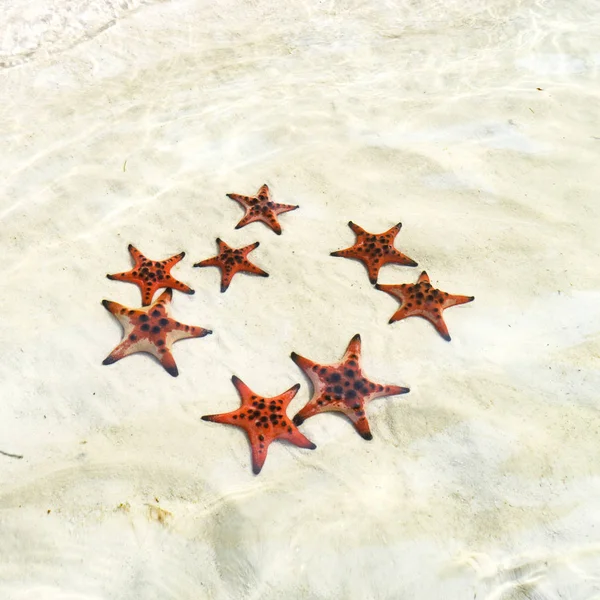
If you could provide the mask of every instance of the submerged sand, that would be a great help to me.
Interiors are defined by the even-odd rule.
[[[589,600],[600,597],[600,458],[598,396],[600,382],[599,173],[598,86],[600,9],[589,3],[504,0],[483,3],[310,1],[288,4],[234,0],[216,4],[199,1],[125,5],[67,45],[46,34],[0,70],[3,151],[0,155],[1,270],[0,450],[23,458],[0,455],[0,597],[4,599],[388,599]],[[374,439],[366,443],[345,419],[328,413],[307,420],[301,430],[319,446],[314,452],[275,442],[259,477],[251,472],[249,447],[242,431],[201,421],[201,415],[236,409],[240,400],[230,380],[233,373],[264,396],[275,396],[298,382],[302,387],[289,409],[292,416],[309,398],[309,383],[288,356],[293,351],[321,363],[336,363],[353,334],[362,334],[364,371],[375,381],[410,387],[410,394],[373,401],[367,410]],[[174,345],[180,376],[172,379],[150,356],[134,355],[108,367],[100,363],[120,340],[121,328],[99,303],[105,298],[136,307],[141,299],[135,286],[107,280],[104,275],[130,269],[129,242],[153,259],[188,253],[172,274],[197,290],[193,297],[175,293],[172,313],[183,322],[213,329],[213,336]],[[349,219],[376,233],[403,222],[396,247],[419,262],[419,268],[387,266],[380,273],[380,283],[414,282],[423,268],[443,291],[476,296],[475,302],[445,312],[453,342],[444,342],[427,322],[415,318],[387,325],[398,303],[372,288],[360,263],[328,256],[353,242]],[[193,269],[191,264],[214,255],[217,236],[234,246],[262,243],[251,258],[271,275],[268,279],[239,275],[222,295],[217,269]],[[225,193],[251,194],[268,182],[275,201],[302,207],[281,217],[283,236],[259,224],[233,230],[243,212]]]

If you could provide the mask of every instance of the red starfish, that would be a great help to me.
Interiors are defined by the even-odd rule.
[[[314,393],[310,401],[294,416],[293,421],[296,425],[301,425],[305,420],[319,413],[331,411],[342,412],[351,420],[359,434],[366,440],[371,440],[372,436],[367,418],[365,414],[365,405],[372,400],[381,397],[409,393],[409,389],[404,387],[389,385],[384,386],[373,382],[366,378],[360,366],[361,340],[360,335],[356,334],[351,340],[341,362],[333,365],[321,365],[313,362],[293,352],[290,357],[306,373],[312,384]]]
[[[239,249],[234,249],[217,237],[217,242],[219,250],[219,254],[212,258],[196,263],[192,266],[197,267],[204,267],[211,266],[218,267],[221,271],[221,293],[225,292],[228,288],[234,275],[239,272],[247,272],[268,278],[268,273],[253,264],[247,259],[247,255],[253,250],[259,246],[259,242],[250,245]]]
[[[232,381],[241,396],[242,406],[238,409],[229,413],[203,416],[202,420],[238,426],[246,431],[251,445],[253,472],[257,475],[261,470],[266,458],[269,446],[276,439],[286,440],[297,446],[308,449],[315,449],[316,445],[306,438],[287,417],[286,412],[287,407],[296,394],[301,385],[297,384],[282,394],[271,398],[265,398],[254,393],[238,377],[233,376]]]
[[[424,270],[419,277],[416,284],[384,285],[376,284],[376,289],[386,292],[400,301],[400,306],[391,318],[389,324],[411,316],[420,316],[430,321],[445,340],[450,341],[450,336],[442,315],[443,310],[453,306],[470,302],[474,300],[473,296],[452,295],[435,288],[431,285],[427,274]]]
[[[241,204],[247,212],[234,229],[238,229],[248,224],[256,221],[260,221],[264,223],[274,230],[276,234],[281,235],[282,231],[276,215],[300,208],[296,205],[279,204],[271,201],[269,188],[265,183],[258,191],[256,196],[251,197],[237,194],[227,194],[227,196]]]
[[[103,306],[116,317],[123,327],[123,340],[109,355],[103,362],[104,365],[112,364],[124,357],[137,352],[144,352],[154,355],[169,374],[176,377],[179,373],[171,351],[172,344],[181,339],[196,337],[203,337],[213,332],[199,327],[181,324],[170,317],[169,307],[173,291],[169,288],[163,292],[153,304],[147,308],[133,309],[124,306],[118,303],[106,300],[102,301]]]
[[[370,283],[375,284],[381,267],[386,264],[391,263],[415,267],[417,263],[394,248],[394,241],[402,226],[401,222],[382,234],[372,234],[367,232],[359,226],[350,221],[348,225],[357,236],[354,246],[331,253],[331,256],[342,257],[359,260],[364,264],[367,269]]]
[[[170,274],[170,269],[185,257],[185,251],[179,254],[163,261],[153,261],[148,259],[131,244],[127,247],[135,262],[135,265],[131,271],[110,275],[106,275],[108,279],[128,282],[136,284],[140,288],[142,295],[142,306],[146,306],[150,305],[156,291],[161,288],[167,288],[174,289],[189,294],[195,294],[193,289],[173,278]]]

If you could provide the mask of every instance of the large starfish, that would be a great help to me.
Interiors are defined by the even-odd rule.
[[[386,264],[391,263],[414,267],[418,263],[394,248],[394,241],[402,226],[401,222],[382,234],[371,234],[351,221],[347,224],[356,235],[356,242],[352,247],[342,250],[332,252],[331,256],[350,258],[361,261],[367,269],[370,283],[375,284],[381,267]]]
[[[300,208],[296,205],[279,204],[272,202],[268,186],[265,183],[258,191],[256,196],[245,196],[237,194],[227,194],[228,197],[236,201],[245,208],[246,213],[236,226],[235,230],[256,221],[261,221],[271,228],[276,234],[281,235],[282,230],[277,218],[277,215]]]
[[[251,447],[253,472],[258,475],[266,459],[269,446],[275,439],[282,439],[288,441],[297,446],[308,449],[313,449],[317,446],[306,438],[287,417],[286,410],[290,402],[295,396],[300,386],[298,383],[282,394],[271,398],[266,398],[253,393],[248,386],[237,377],[233,375],[232,382],[240,394],[242,406],[238,409],[228,413],[202,416],[202,420],[238,426],[245,430],[248,436]]]
[[[134,283],[139,287],[142,294],[142,305],[146,306],[150,305],[156,291],[161,288],[167,288],[174,289],[189,294],[195,294],[193,289],[173,278],[170,274],[171,268],[184,258],[185,252],[161,261],[153,261],[147,258],[131,244],[127,247],[135,262],[134,267],[130,271],[111,275],[106,275],[108,279]]]
[[[296,425],[301,425],[305,420],[319,413],[331,411],[342,412],[351,420],[358,433],[366,440],[371,440],[372,436],[365,412],[366,404],[376,398],[408,393],[408,388],[398,386],[377,384],[366,378],[360,366],[361,342],[360,334],[356,334],[351,340],[341,361],[332,365],[322,365],[311,361],[293,352],[290,358],[306,373],[312,384],[314,393],[309,402],[294,416],[293,421]]]
[[[431,284],[427,274],[424,270],[419,277],[416,284],[385,285],[376,284],[376,289],[386,292],[400,301],[400,306],[391,318],[389,323],[413,316],[420,316],[430,321],[445,340],[451,340],[447,327],[442,315],[443,310],[453,306],[470,302],[474,300],[474,296],[452,295],[435,288]]]
[[[253,250],[259,246],[259,242],[237,249],[232,248],[218,237],[217,240],[219,254],[212,258],[204,260],[195,264],[194,267],[204,267],[211,266],[218,267],[221,272],[221,293],[225,292],[228,288],[234,275],[239,272],[246,272],[258,275],[264,277],[269,277],[268,273],[253,264],[247,259],[247,255]]]
[[[178,370],[171,351],[172,344],[181,339],[205,336],[213,332],[199,327],[182,324],[172,319],[169,313],[169,307],[172,296],[172,290],[167,288],[150,307],[138,309],[132,309],[115,302],[106,300],[102,301],[103,306],[116,317],[123,327],[123,340],[109,355],[103,362],[104,365],[111,364],[131,354],[138,352],[146,352],[156,357],[168,373],[174,377],[178,376]]]

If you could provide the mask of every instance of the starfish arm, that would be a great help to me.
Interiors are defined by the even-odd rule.
[[[172,268],[172,267],[178,263],[184,258],[186,253],[182,252],[178,254],[165,260],[166,261],[161,261],[165,268],[168,269]]]
[[[232,383],[238,392],[242,401],[242,404],[245,404],[248,399],[252,396],[255,395],[249,387],[238,377],[234,375],[231,379]]]
[[[369,401],[379,398],[390,396],[405,394],[410,392],[409,388],[393,385],[377,386],[382,388],[378,389],[372,393],[369,397]]]
[[[128,271],[130,272],[125,272],[114,274],[107,274],[106,277],[111,280],[122,281],[131,282],[132,275],[132,271]]]
[[[444,302],[444,308],[452,307],[453,306],[468,303],[474,300],[474,296],[454,295],[449,295]]]
[[[270,193],[269,188],[267,184],[263,184],[259,189],[257,193],[257,197],[260,199],[267,199],[270,195]]]
[[[400,231],[402,227],[402,223],[401,222],[396,224],[396,225],[392,227],[383,234],[385,236],[391,236],[393,239],[397,236]]]
[[[424,270],[420,275],[417,281],[417,283],[421,283],[425,282],[426,283],[430,283],[430,279],[426,272]]]
[[[225,195],[229,198],[237,202],[243,206],[245,208],[250,204],[250,200],[253,198],[246,196],[238,194],[230,193]]]
[[[222,269],[221,272],[221,280],[220,291],[221,293],[225,293],[229,287],[233,278],[234,273],[230,272],[226,272],[226,271]]]
[[[265,277],[269,277],[269,273],[268,273],[262,269],[251,263],[247,262],[240,270],[246,272],[260,276]]]
[[[355,258],[354,246],[349,248],[336,251],[330,253],[330,256],[338,257],[351,258]]]
[[[120,360],[131,353],[130,350],[133,343],[126,337],[120,344],[115,347],[111,353],[103,360],[102,365],[109,365],[114,363]]]
[[[239,427],[241,425],[233,419],[234,414],[237,418],[238,410],[227,413],[209,415],[205,415],[200,418],[205,421],[217,423],[222,424],[234,425]]]
[[[392,253],[386,257],[386,262],[406,266],[414,267],[418,266],[418,263],[406,255],[400,252],[394,248]]]
[[[218,256],[216,256],[211,258],[203,260],[199,262],[194,264],[193,267],[216,267],[220,268],[221,264]]]
[[[361,347],[361,338],[360,334],[356,334],[350,341],[345,352],[342,362],[347,362],[350,360],[358,361],[360,359]]]
[[[235,227],[235,229],[239,229],[247,225],[252,222],[256,219],[252,216],[250,212],[247,212],[244,216],[238,223]]]
[[[281,394],[278,398],[282,400],[282,408],[284,411],[292,400],[296,395],[300,387],[300,384],[296,384]]]
[[[118,314],[124,314],[124,310],[125,311],[129,310],[125,306],[119,303],[112,301],[107,300],[103,300],[102,305],[112,314],[118,318]]]
[[[155,304],[162,304],[166,306],[167,305],[171,302],[173,294],[171,289],[167,287],[160,295],[156,301]]]
[[[349,224],[348,225],[354,233],[358,236],[362,235],[367,233],[363,228],[356,224],[351,221],[347,223]]]
[[[310,360],[301,356],[294,352],[292,352],[290,356],[293,361],[303,370],[307,372],[310,370],[317,364]]]
[[[448,330],[447,326],[441,314],[431,315],[433,314],[425,313],[419,316],[421,316],[431,322],[440,335],[447,341],[451,341],[451,337]]]
[[[258,241],[254,243],[239,249],[244,256],[247,256],[247,254],[258,247],[259,247],[260,243]]]
[[[142,299],[142,306],[147,306],[151,305],[155,293],[159,288],[155,282],[151,283],[146,281],[147,282],[140,282],[139,286],[141,291]]]
[[[157,356],[160,363],[163,367],[171,376],[176,377],[178,376],[178,369],[175,362],[174,358],[172,354],[169,350],[164,350],[166,351]]]
[[[131,244],[128,244],[128,249],[130,253],[136,264],[136,265],[140,263],[145,260],[145,259],[144,255]]]
[[[272,439],[256,433],[247,431],[250,443],[251,449],[252,469],[254,474],[258,475],[261,471],[267,457],[268,449],[272,440]]]
[[[282,229],[273,211],[265,214],[261,214],[257,219],[265,224],[269,227],[278,235],[282,235]]]
[[[297,205],[279,204],[275,203],[273,210],[277,215],[298,209],[300,205]]]
[[[195,338],[200,338],[212,334],[212,330],[205,329],[201,327],[188,325],[177,323],[174,328],[168,333],[171,344],[182,339]]]
[[[407,307],[406,306],[402,306],[397,309],[389,320],[388,323],[389,324],[405,319],[408,315],[409,311]]]
[[[377,283],[378,276],[382,263],[380,259],[374,259],[368,262],[360,258],[359,259],[363,263],[367,269],[368,276],[369,282],[373,285]]]
[[[368,420],[365,415],[358,418],[354,412],[346,413],[352,422],[356,430],[363,439],[368,440],[372,440],[373,438],[370,428]]]
[[[286,432],[279,437],[299,447],[307,449],[315,449],[316,445],[300,432],[297,428],[293,427],[291,432]]]
[[[191,295],[195,294],[195,291],[187,285],[167,275],[165,285],[170,288]]]
[[[312,398],[299,410],[293,418],[294,425],[299,426],[307,419],[323,412],[332,412],[340,410],[329,403],[323,403],[321,395]],[[321,406],[317,403],[321,401]]]

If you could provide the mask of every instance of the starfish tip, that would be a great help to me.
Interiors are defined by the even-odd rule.
[[[254,474],[257,475],[261,472],[262,467],[257,465],[253,465],[252,469]]]
[[[293,417],[293,421],[294,425],[298,426],[302,425],[305,420],[305,419],[298,414]]]
[[[189,295],[193,295],[195,294],[195,290],[191,289],[187,292]]]
[[[361,437],[364,439],[369,441],[373,439],[373,435],[369,432],[364,432],[366,433],[361,433]]]
[[[211,421],[211,416],[209,415],[205,415],[201,417],[201,420],[209,422]]]
[[[442,334],[443,339],[444,339],[449,342],[451,341],[451,336],[448,334]]]
[[[131,250],[135,247],[131,244],[128,245],[128,250]]]
[[[116,363],[115,359],[110,356],[106,358],[102,361],[103,366],[104,365],[109,365],[114,363],[115,361]]]
[[[310,445],[307,446],[307,449],[309,449],[313,450],[317,448],[316,444],[315,444],[311,442]]]
[[[179,375],[178,370],[176,366],[172,366],[174,367],[168,367],[164,369],[173,377],[177,377]]]
[[[109,280],[113,280],[114,279],[113,275],[107,274],[106,276]]]
[[[419,264],[415,261],[411,259],[407,266],[413,267],[417,267],[418,265]]]

